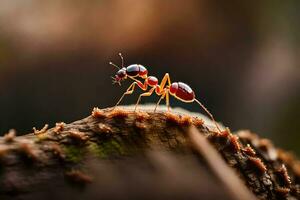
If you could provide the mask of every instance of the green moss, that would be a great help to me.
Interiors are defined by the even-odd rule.
[[[69,146],[63,146],[64,153],[66,154],[66,160],[71,162],[75,162],[75,163],[79,162],[83,159],[84,153],[84,149],[79,147],[80,146],[75,146],[71,145]]]
[[[119,154],[123,155],[125,152],[125,151],[124,147],[119,144],[116,140],[111,140],[110,144]]]
[[[108,158],[112,156],[122,156],[130,154],[126,146],[122,143],[120,143],[114,139],[107,139],[109,140],[101,141],[99,144],[94,142],[91,142],[88,147],[88,150],[98,157],[101,158]]]
[[[107,156],[104,150],[101,146],[94,142],[90,142],[90,143],[87,148],[88,148],[89,151],[93,154],[100,158],[107,158]]]

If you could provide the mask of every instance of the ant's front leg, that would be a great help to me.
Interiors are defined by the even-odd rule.
[[[137,80],[131,84],[126,91],[121,97],[117,103],[114,107],[114,109],[118,106],[124,97],[125,95],[132,94],[134,92],[135,86],[136,85],[138,85],[141,89],[145,91],[146,89],[147,91],[147,86],[146,81],[144,84],[138,80]]]
[[[126,91],[121,97],[114,107],[115,108],[118,106],[124,97],[125,95],[132,94],[135,88],[135,85],[138,83],[134,82],[133,82]]]

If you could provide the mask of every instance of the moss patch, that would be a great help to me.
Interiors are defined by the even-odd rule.
[[[89,151],[90,152],[100,158],[107,158],[107,156],[103,148],[98,144],[94,142],[90,142],[87,148]]]
[[[100,158],[108,158],[114,156],[121,156],[128,155],[130,154],[127,146],[123,143],[121,143],[114,139],[109,139],[99,142],[99,144],[95,142],[90,142],[87,148],[91,152],[95,155]]]
[[[76,163],[81,161],[83,159],[84,153],[84,149],[78,146],[75,146],[71,145],[69,146],[63,146],[63,149],[66,156],[66,160],[72,162]]]

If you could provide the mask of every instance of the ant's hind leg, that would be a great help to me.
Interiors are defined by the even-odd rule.
[[[138,105],[140,101],[142,96],[148,96],[152,95],[153,92],[155,88],[151,88],[148,92],[142,93],[139,97],[135,106],[134,112],[135,111],[136,111]]]
[[[124,97],[125,95],[132,94],[134,92],[135,86],[137,83],[135,82],[131,84],[126,91],[121,97],[117,103],[114,107],[113,109],[115,109],[120,103]]]

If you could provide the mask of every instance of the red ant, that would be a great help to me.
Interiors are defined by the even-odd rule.
[[[198,103],[210,117],[214,123],[219,132],[221,132],[219,127],[212,114],[208,110],[200,101],[195,98],[195,94],[191,87],[186,84],[182,82],[175,82],[171,83],[170,77],[168,73],[165,74],[160,84],[158,84],[158,79],[153,76],[148,76],[148,70],[142,65],[138,64],[134,64],[127,66],[129,67],[124,67],[124,61],[123,57],[121,53],[119,53],[122,63],[122,68],[119,67],[111,62],[109,64],[114,66],[119,70],[113,78],[113,83],[118,83],[120,86],[122,81],[128,78],[132,79],[134,82],[130,85],[126,91],[121,97],[117,103],[114,108],[117,107],[124,97],[126,95],[133,93],[136,85],[142,89],[143,91],[147,91],[148,86],[151,87],[147,92],[141,94],[138,99],[136,103],[134,111],[136,111],[138,105],[140,101],[142,96],[150,96],[154,91],[159,96],[161,96],[155,107],[154,112],[155,112],[162,99],[166,98],[166,104],[169,112],[170,111],[169,94],[170,94],[181,101],[188,103],[194,102],[194,101]],[[138,77],[144,79],[144,83],[136,79]]]

